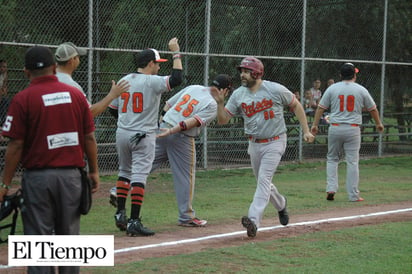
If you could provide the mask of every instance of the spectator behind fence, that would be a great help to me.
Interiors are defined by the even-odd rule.
[[[87,157],[89,176],[93,184],[93,192],[97,191],[99,184],[99,176],[97,164],[97,146],[94,134],[95,129],[91,113],[85,97],[75,88],[60,82],[55,75],[56,67],[52,52],[46,47],[36,46],[26,50],[24,71],[30,82],[29,86],[15,95],[10,105],[6,120],[3,126],[3,134],[10,139],[7,146],[3,179],[0,189],[0,203],[7,193],[20,160],[23,168],[21,183],[25,209],[22,213],[24,235],[78,235],[80,231],[80,220],[81,174],[79,168],[85,167],[84,154]],[[28,266],[28,273],[54,273],[54,268],[50,266]],[[79,266],[59,266],[59,273],[79,273]]]
[[[311,89],[310,90],[312,94],[312,98],[314,102],[315,106],[315,109],[318,106],[320,99],[322,95],[322,93],[320,89],[321,85],[321,80],[318,78],[317,78],[313,81]]]
[[[331,78],[327,80],[327,88],[334,84],[335,82],[336,81],[332,78]]]
[[[313,98],[313,94],[312,94],[311,90],[305,90],[304,97],[304,108],[306,115],[311,116],[313,116],[315,112],[317,105]]]

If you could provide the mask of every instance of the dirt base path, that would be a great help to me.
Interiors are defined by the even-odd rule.
[[[162,257],[180,254],[196,252],[212,248],[216,248],[238,246],[250,242],[260,242],[273,240],[288,237],[292,237],[306,233],[317,231],[331,231],[349,227],[378,224],[388,222],[395,222],[408,220],[412,220],[412,211],[374,216],[367,216],[351,219],[338,221],[334,220],[327,221],[326,219],[372,214],[372,213],[392,211],[403,209],[412,208],[412,202],[401,202],[403,203],[374,206],[363,206],[355,208],[326,211],[314,214],[290,216],[290,223],[287,227],[280,226],[277,219],[264,218],[261,228],[272,227],[273,229],[262,231],[258,231],[256,238],[248,238],[245,229],[241,226],[240,222],[232,224],[209,225],[202,228],[182,228],[174,232],[158,233],[152,237],[117,237],[115,240],[115,248],[119,253],[115,254],[115,264],[144,260],[145,258]],[[188,238],[193,241],[187,242]],[[322,222],[317,222],[320,220],[325,220]],[[137,247],[137,251],[132,249]]]
[[[336,209],[329,211],[325,211],[314,214],[296,215],[290,216],[290,223],[287,227],[279,226],[278,219],[264,219],[260,230],[255,238],[248,238],[245,229],[241,226],[240,222],[229,224],[209,225],[202,228],[187,228],[179,227],[174,231],[170,231],[159,233],[151,237],[133,237],[123,236],[115,238],[115,264],[119,264],[143,260],[147,258],[171,256],[172,255],[192,253],[212,248],[230,247],[237,246],[252,242],[260,242],[269,241],[281,238],[298,236],[307,233],[318,231],[331,231],[351,227],[367,225],[372,225],[389,222],[398,222],[408,220],[412,220],[412,211],[408,211],[372,216],[367,215],[375,213],[393,211],[412,208],[412,201],[399,203],[370,206],[360,206],[355,208],[345,209]],[[8,250],[7,243],[0,245],[0,265],[7,265]],[[2,269],[0,266],[0,273],[18,273],[19,268],[7,269]],[[349,216],[361,216],[354,218],[348,218],[341,220],[336,220],[335,218],[351,217]]]

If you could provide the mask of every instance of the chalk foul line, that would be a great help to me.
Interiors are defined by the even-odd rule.
[[[162,247],[171,246],[190,243],[203,241],[212,239],[223,238],[239,235],[245,234],[245,230],[233,232],[207,236],[196,238],[165,242],[140,246],[118,249],[113,252],[116,254],[122,253],[144,249]],[[401,213],[409,211],[412,211],[412,208],[408,208],[404,209],[401,209],[389,211],[372,213],[352,216],[340,217],[323,219],[319,220],[300,222],[298,223],[288,224],[287,227],[294,227],[325,223],[341,221],[356,219],[379,216],[384,215]],[[276,226],[259,228],[259,231],[265,231],[278,229],[286,227],[282,225],[278,225]]]

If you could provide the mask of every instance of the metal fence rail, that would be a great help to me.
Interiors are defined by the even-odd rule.
[[[364,119],[361,156],[383,156],[394,153],[412,154],[412,135],[411,131],[412,103],[412,51],[411,47],[412,17],[412,2],[408,0],[373,0],[360,2],[353,0],[255,0],[185,0],[109,1],[105,0],[69,1],[56,0],[30,1],[11,0],[3,3],[3,19],[0,28],[0,59],[7,60],[9,68],[9,99],[20,90],[26,87],[28,82],[22,73],[24,52],[31,45],[44,45],[54,49],[62,42],[70,41],[79,46],[88,48],[89,56],[81,58],[81,65],[72,77],[83,86],[92,102],[98,101],[109,91],[112,79],[117,80],[126,74],[135,70],[134,55],[147,47],[152,47],[171,60],[167,45],[170,38],[178,36],[182,50],[185,81],[176,91],[189,84],[209,84],[211,78],[220,73],[227,73],[234,77],[237,86],[240,82],[236,67],[244,56],[252,55],[261,59],[265,66],[265,79],[280,82],[293,91],[298,91],[303,101],[304,90],[311,88],[314,79],[321,79],[321,91],[326,90],[326,81],[331,78],[339,80],[338,69],[343,62],[352,61],[360,70],[358,82],[368,88],[379,107],[386,129],[383,135],[377,134],[368,116]],[[199,168],[223,168],[235,166],[248,166],[247,141],[244,136],[241,119],[235,118],[229,125],[221,126],[212,123],[196,141]],[[326,157],[327,129],[325,125],[314,144],[306,144],[302,142],[300,129],[290,113],[286,111],[288,130],[288,147],[283,160],[294,161]],[[106,112],[95,119],[101,173],[112,173],[117,171],[117,157],[114,144],[116,125],[115,120]],[[162,66],[160,74],[168,74],[172,66],[170,62]],[[4,154],[5,143],[1,143],[0,153]]]

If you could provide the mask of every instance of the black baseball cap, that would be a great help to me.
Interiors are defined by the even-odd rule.
[[[35,46],[30,48],[26,51],[25,58],[25,68],[29,70],[33,70],[42,69],[50,66],[54,64],[55,64],[53,54],[49,48],[41,46]]]
[[[231,91],[233,84],[232,79],[229,75],[225,74],[220,74],[216,76],[212,82],[212,85],[218,87],[216,88],[222,89],[229,88]]]
[[[161,58],[159,53],[156,49],[150,48],[149,48],[140,52],[137,58],[137,63],[139,68],[140,67],[147,65],[150,61],[161,62],[166,62],[169,60]]]
[[[359,72],[359,69],[355,67],[352,63],[344,63],[341,68],[340,73],[343,77],[347,77],[354,76],[354,74]]]

